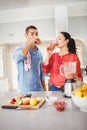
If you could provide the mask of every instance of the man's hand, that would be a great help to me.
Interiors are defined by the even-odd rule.
[[[35,44],[39,44],[37,45],[41,44],[41,41],[37,36]]]
[[[28,40],[28,44],[32,47],[36,45],[34,44],[41,44],[41,40],[37,37],[33,37]]]

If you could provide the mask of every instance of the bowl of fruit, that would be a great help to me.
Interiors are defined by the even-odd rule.
[[[85,83],[80,87],[76,88],[72,93],[72,100],[75,105],[80,108],[81,111],[87,112],[87,83]]]

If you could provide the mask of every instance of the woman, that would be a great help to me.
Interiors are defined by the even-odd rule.
[[[66,79],[65,76],[61,75],[60,72],[60,66],[65,62],[76,62],[76,72],[75,77],[76,79],[81,81],[82,80],[82,76],[81,72],[80,63],[79,59],[76,53],[76,47],[74,39],[72,39],[69,33],[65,32],[60,32],[60,33],[56,39],[57,43],[58,50],[59,48],[60,50],[61,51],[54,53],[51,52],[53,51],[51,47],[51,50],[49,46],[47,49],[47,56],[45,60],[45,61],[42,66],[45,74],[50,73],[50,90],[53,91],[60,91],[62,90]],[[53,48],[54,50],[54,47]]]

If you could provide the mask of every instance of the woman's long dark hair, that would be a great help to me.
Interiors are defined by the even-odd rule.
[[[71,37],[69,33],[65,32],[61,32],[59,33],[63,34],[63,35],[67,41],[68,38],[69,41],[67,47],[68,47],[68,51],[71,53],[77,54],[76,53],[76,44],[74,39],[72,38]]]

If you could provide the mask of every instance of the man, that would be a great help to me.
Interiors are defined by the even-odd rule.
[[[32,26],[28,26],[25,30],[25,32],[26,42],[16,48],[14,53],[13,57],[17,65],[18,73],[18,83],[19,91],[21,92],[36,91],[40,91],[44,90],[44,91],[46,90],[45,85],[44,76],[42,68],[42,64],[43,60],[42,61],[42,56],[41,52],[36,45],[41,43],[41,41],[38,37],[38,31],[36,27],[31,25]]]

